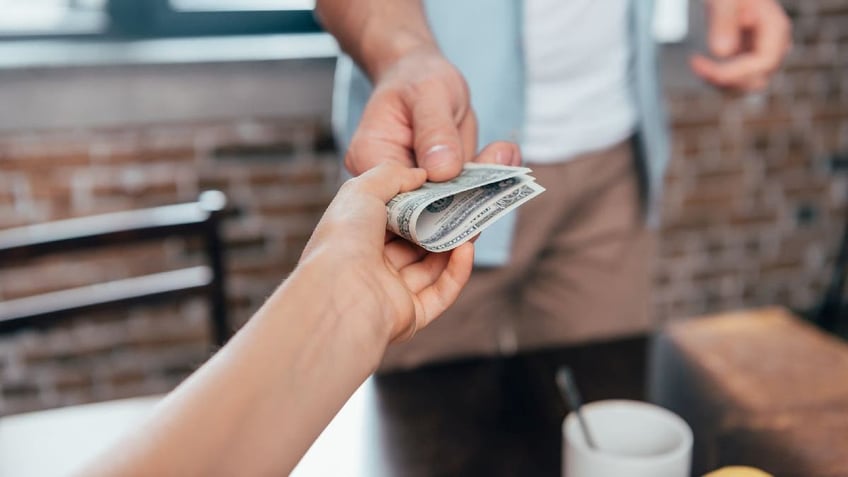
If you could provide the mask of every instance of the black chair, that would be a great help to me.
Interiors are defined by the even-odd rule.
[[[844,294],[846,278],[848,274],[848,216],[846,221],[829,283],[821,301],[811,313],[812,320],[827,331],[844,333],[848,332],[848,317]]]
[[[848,276],[848,208],[846,208],[842,234],[833,267],[830,274],[830,280],[819,303],[805,313],[800,313],[827,331],[836,333],[848,339],[848,305],[845,298],[845,287]],[[835,173],[848,173],[848,152],[835,153],[829,160],[831,171]]]
[[[203,294],[209,303],[211,333],[216,345],[223,345],[231,335],[226,309],[224,254],[220,231],[220,220],[227,200],[224,194],[217,191],[208,191],[201,194],[196,202],[78,218],[16,228],[0,230],[0,267],[38,257],[88,249],[111,247],[173,237],[200,237],[203,241],[207,264],[193,267],[118,280],[4,301],[0,301],[0,334],[36,327],[45,327],[82,312],[116,308],[138,303],[149,303],[177,297]]]

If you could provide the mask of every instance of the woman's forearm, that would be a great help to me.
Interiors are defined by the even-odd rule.
[[[303,267],[274,293],[268,301],[226,347],[161,403],[152,421],[132,439],[121,443],[121,459],[110,458],[110,468],[100,467],[102,474],[123,475],[131,469],[133,475],[287,475],[312,442],[354,391],[377,366],[390,337],[390,328],[355,308],[355,297],[323,296],[326,289],[337,289],[326,282],[336,276],[330,269]]]
[[[354,59],[368,74],[372,80],[379,78],[380,74],[407,52],[420,48],[436,48],[436,44],[428,25],[424,11],[420,0],[317,0],[316,11],[324,28],[338,40],[342,49]]]
[[[81,476],[143,476],[288,475],[316,437],[356,389],[378,365],[387,345],[419,327],[424,327],[453,303],[470,275],[474,250],[469,243],[443,255],[421,253],[405,240],[386,237],[387,202],[400,193],[420,187],[426,179],[425,171],[385,163],[344,184],[317,226],[294,272],[226,346],[159,404],[149,421],[103,454]]]

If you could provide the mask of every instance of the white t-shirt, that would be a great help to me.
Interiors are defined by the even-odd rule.
[[[629,21],[630,0],[524,0],[524,46],[527,84],[526,119],[521,144],[524,159],[529,162],[548,163],[567,160],[577,155],[611,146],[632,134],[636,121],[636,111],[631,92]]]

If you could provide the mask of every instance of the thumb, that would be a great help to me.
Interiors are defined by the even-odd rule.
[[[378,198],[384,203],[388,203],[395,196],[400,193],[416,189],[424,183],[426,175],[422,169],[416,168],[410,168],[390,162],[385,162],[373,168],[359,176],[348,181],[360,191]]]
[[[354,133],[344,159],[345,165],[353,175],[358,175],[384,162],[392,162],[410,167],[414,166],[413,156],[410,152],[411,137],[408,125],[403,121],[397,121],[404,106],[393,101],[386,95],[375,92],[374,96],[367,103],[359,125]]]
[[[708,5],[710,20],[709,36],[708,41],[711,52],[716,56],[722,58],[732,55],[738,51],[740,46],[740,24],[739,5],[737,0],[711,0]]]
[[[459,128],[454,118],[450,100],[446,98],[427,97],[418,99],[412,106],[412,123],[414,147],[417,165],[427,171],[429,181],[442,181],[449,180],[457,176],[462,170],[463,162],[462,151],[463,151]]]

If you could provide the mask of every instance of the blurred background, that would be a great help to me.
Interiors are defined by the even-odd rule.
[[[193,267],[223,259],[223,269],[213,270],[225,295],[227,326],[238,328],[289,272],[340,180],[338,154],[330,130],[331,90],[337,46],[314,22],[310,0],[0,0],[0,230],[77,217],[194,202],[204,190],[219,190],[228,197],[220,215],[221,254],[188,233],[122,245],[119,233],[102,246],[0,263],[0,302]],[[820,309],[833,274],[848,210],[848,2],[837,0],[783,0],[794,26],[794,49],[763,95],[727,96],[695,79],[685,61],[703,45],[701,2],[669,1],[656,27],[663,44],[666,99],[673,128],[673,159],[666,182],[658,258],[654,275],[656,311],[663,321],[763,305],[783,305],[803,314]],[[0,415],[168,391],[207,358],[215,339],[209,325],[215,302],[202,289],[198,296],[136,301],[132,307],[88,308],[48,329],[28,328],[0,334]]]

